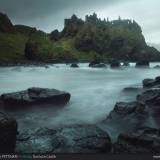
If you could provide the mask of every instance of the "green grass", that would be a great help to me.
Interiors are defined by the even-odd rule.
[[[25,36],[19,33],[0,33],[0,60],[15,60],[24,59],[24,52],[25,44],[28,38],[28,37]]]
[[[55,48],[55,56],[58,56],[66,52],[70,53],[70,55],[79,60],[90,60],[94,59],[97,55],[97,53],[92,51],[90,52],[84,52],[79,50],[74,47],[74,38],[62,38],[60,41],[56,42],[53,43],[53,44]]]
[[[56,58],[62,59],[67,58],[72,58],[80,60],[91,60],[93,59],[98,55],[94,52],[85,52],[77,50],[74,46],[74,38],[63,38],[60,40],[56,42],[50,40],[48,36],[46,34],[39,32],[37,32],[30,37],[30,39],[27,35],[20,33],[0,33],[0,61],[4,61],[2,60],[9,61],[22,60],[24,59],[24,55],[25,45],[29,38],[31,42],[36,42],[37,45],[38,43],[39,53],[39,58],[40,60],[44,60]]]

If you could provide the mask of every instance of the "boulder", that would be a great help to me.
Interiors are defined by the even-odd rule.
[[[146,88],[160,88],[160,77],[156,77],[155,79],[144,79],[143,82],[143,87]]]
[[[89,67],[93,67],[93,66],[101,64],[99,63],[101,62],[97,60],[93,60],[95,61],[90,62]]]
[[[153,67],[156,69],[160,69],[160,65],[157,65]]]
[[[134,87],[127,87],[123,89],[123,92],[136,92],[137,93],[142,92],[143,89],[142,88]]]
[[[8,16],[2,13],[0,13],[0,32],[5,32],[3,33],[9,32],[13,32],[14,31],[14,27],[12,23],[8,17]]]
[[[93,68],[106,68],[106,65],[103,63],[98,64],[92,65]]]
[[[152,89],[148,90],[137,96],[137,101],[142,104],[145,104],[151,106],[159,106],[160,104],[160,89]]]
[[[73,64],[72,63],[70,67],[73,68],[79,68],[78,64],[74,63]]]
[[[48,104],[65,104],[69,102],[71,96],[69,93],[61,91],[55,89],[39,88],[30,88],[28,89],[23,91],[11,93],[9,93],[1,95],[1,99],[4,105],[4,107],[8,107],[10,108],[14,107],[19,106],[23,107],[23,105],[31,105]]]
[[[112,69],[113,68],[119,68],[121,65],[119,61],[115,60],[113,60],[110,65]]]
[[[123,132],[122,131],[127,133],[130,132],[131,132],[142,126],[143,126],[146,121],[148,117],[148,113],[146,110],[145,105],[141,104],[137,102],[120,102],[116,104],[114,108],[107,117],[102,123],[103,124],[107,126],[111,126],[112,128],[112,130],[116,130],[116,134],[119,133]]]
[[[149,67],[150,65],[149,61],[140,61],[136,63],[136,67]]]
[[[125,153],[132,154],[141,153],[145,154],[143,153],[157,154],[155,153],[160,154],[160,130],[158,129],[151,128],[147,128],[143,127],[145,128],[141,128],[135,132],[130,134],[121,134],[119,135],[117,140],[113,148],[113,152],[117,154],[118,153],[124,154]]]
[[[127,67],[131,65],[127,62],[124,62],[123,65],[125,67]]]
[[[14,153],[16,143],[17,127],[17,123],[15,119],[9,117],[3,113],[0,112],[0,154],[9,153]]]
[[[111,145],[111,140],[108,134],[96,126],[94,125],[77,125],[55,130],[46,128],[41,128],[35,131],[20,133],[20,134],[17,139],[16,152],[16,153],[21,154],[27,154],[36,153],[40,154],[59,153],[108,153],[111,151],[112,143]]]

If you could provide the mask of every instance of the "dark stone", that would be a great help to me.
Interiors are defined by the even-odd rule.
[[[145,105],[141,104],[137,102],[120,102],[116,104],[114,108],[107,117],[102,123],[104,125],[112,127],[113,130],[116,130],[116,134],[122,132],[122,131],[127,133],[130,132],[131,132],[142,126],[143,126],[146,121],[148,117],[148,113],[146,110]]]
[[[124,62],[123,65],[125,67],[127,67],[131,65],[127,62]]]
[[[115,60],[113,60],[110,65],[112,69],[113,68],[119,68],[121,65],[119,61]]]
[[[149,128],[141,128],[134,133],[127,135],[129,134],[120,134],[117,141],[114,145],[114,153],[135,153],[148,153],[153,154],[160,153],[160,131],[159,129]]]
[[[156,69],[160,69],[160,65],[157,65],[153,67]]]
[[[17,123],[15,119],[11,118],[6,115],[2,113],[0,113],[0,152],[1,154],[8,153],[14,153],[16,143],[17,127]]]
[[[89,67],[93,67],[93,66],[101,64],[99,63],[101,62],[97,60],[93,60],[95,61],[90,62]]]
[[[138,102],[152,106],[156,106],[154,105],[159,106],[160,104],[160,89],[151,89],[149,90],[148,90],[137,96],[137,100]]]
[[[69,93],[53,89],[37,88],[30,88],[26,90],[18,92],[5,94],[1,95],[1,98],[4,104],[4,107],[11,108],[14,106],[15,107],[19,107],[17,106],[23,107],[23,105],[29,105],[46,104],[64,104],[68,103],[69,100],[71,95]]]
[[[97,127],[92,125],[88,125],[84,126],[74,126],[55,130],[44,128],[42,128],[38,130],[27,134],[21,133],[17,140],[16,153],[22,154],[29,153],[39,153],[43,154],[50,153],[104,153],[108,153],[111,151],[112,143],[111,145],[111,140],[108,134]]]
[[[149,67],[150,65],[149,61],[140,61],[136,63],[136,67]]]
[[[125,92],[141,92],[142,90],[142,88],[134,87],[127,87],[122,90]]]
[[[70,67],[73,68],[79,68],[78,64],[74,63],[73,64],[72,63]]]
[[[106,65],[103,63],[99,63],[101,64],[96,64],[91,67],[95,68],[106,68]]]
[[[5,32],[3,33],[9,32],[13,32],[14,31],[14,27],[12,23],[8,17],[8,16],[2,13],[0,13],[0,32]]]
[[[160,88],[160,77],[156,77],[155,79],[144,79],[143,82],[143,87],[146,88]]]

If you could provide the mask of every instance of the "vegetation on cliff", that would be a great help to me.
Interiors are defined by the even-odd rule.
[[[47,61],[53,59],[58,59],[63,61],[76,60],[91,60],[97,58],[108,60],[112,59],[125,60],[129,61],[146,60],[155,61],[160,60],[160,53],[154,48],[147,45],[140,26],[133,20],[122,20],[119,16],[119,20],[110,21],[105,19],[103,20],[99,19],[95,13],[92,15],[88,16],[83,20],[74,15],[69,19],[65,19],[64,29],[60,32],[56,29],[49,34],[31,27],[20,25],[16,25],[14,26],[7,16],[1,13],[0,16],[0,60],[3,61],[26,60],[30,60]]]

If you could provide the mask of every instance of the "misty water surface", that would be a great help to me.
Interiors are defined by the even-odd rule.
[[[56,65],[52,65],[47,69],[44,67],[0,67],[0,94],[5,93],[23,90],[31,87],[35,87],[54,88],[65,91],[71,93],[71,99],[69,103],[63,108],[49,106],[51,107],[35,108],[26,110],[7,112],[18,120],[19,124],[19,128],[24,128],[51,127],[60,127],[65,125],[80,124],[93,124],[105,119],[108,114],[113,108],[116,102],[121,101],[128,101],[135,100],[136,94],[130,94],[122,92],[123,88],[128,87],[140,87],[143,85],[141,83],[144,78],[153,78],[159,75],[159,69],[154,69],[153,66],[157,64],[152,64],[150,69],[138,69],[134,68],[134,63],[131,67],[120,69],[99,69],[87,68],[88,64],[80,64],[80,68],[75,69],[68,66],[64,64]]]

